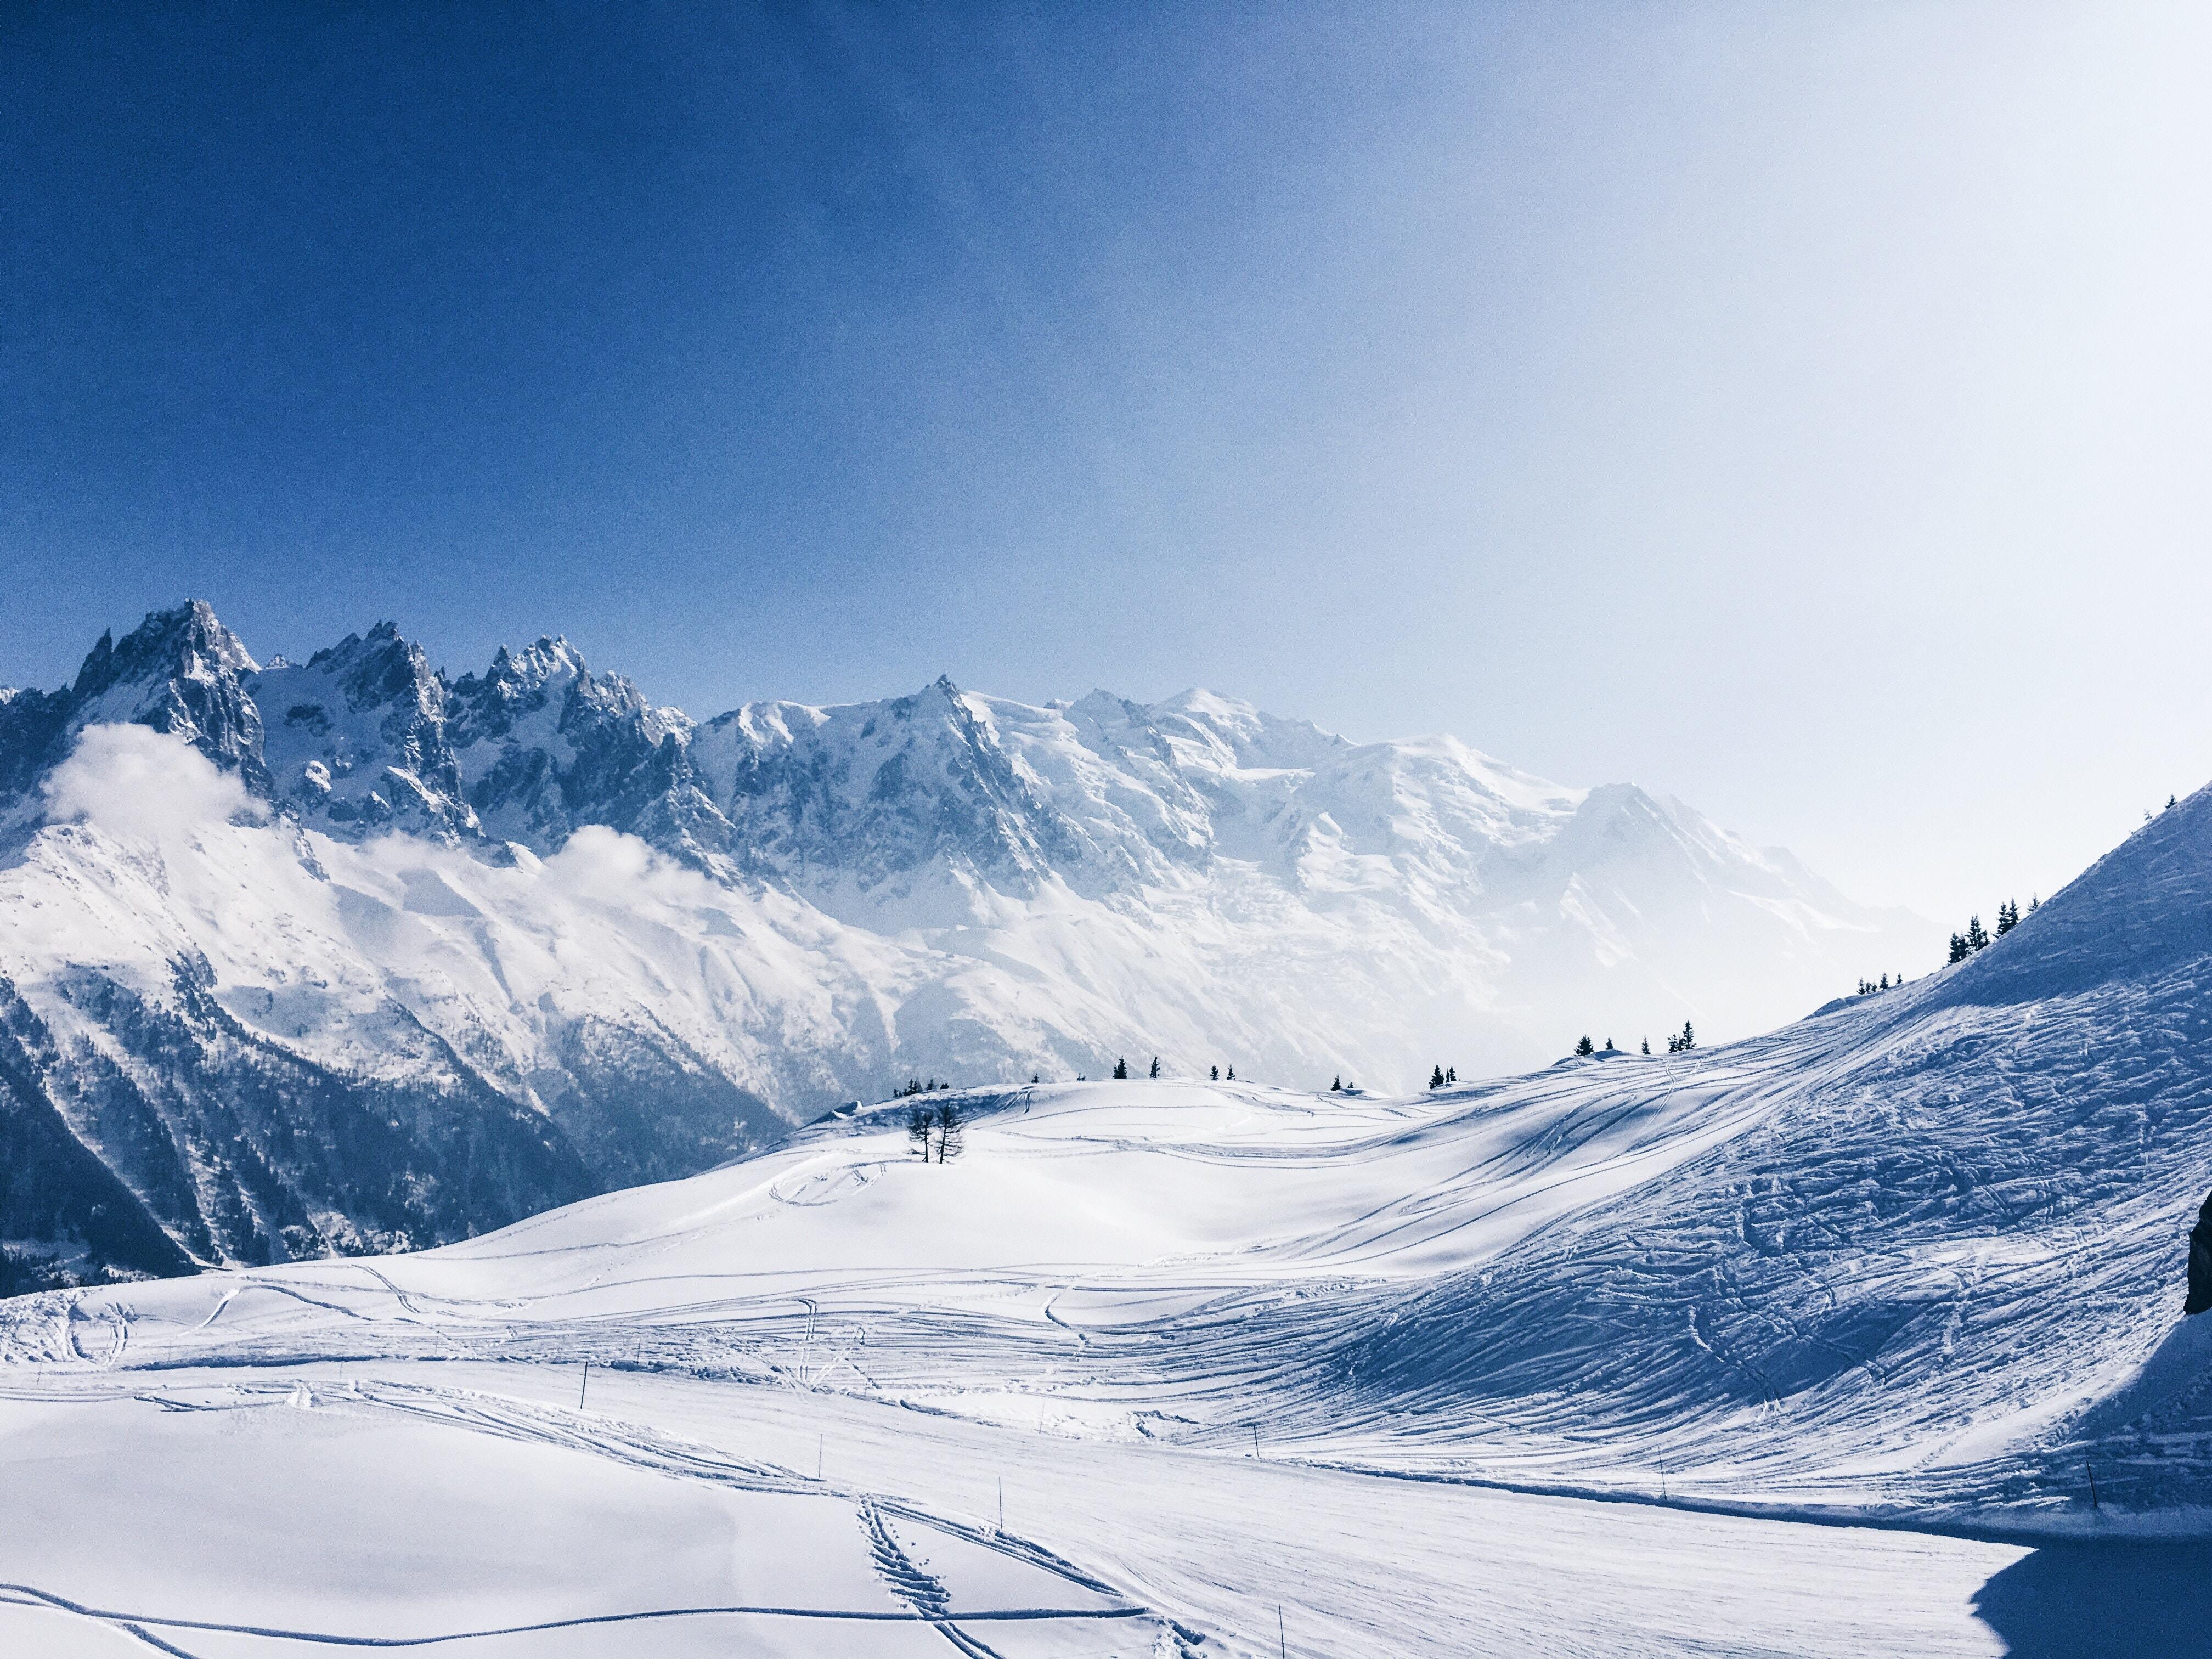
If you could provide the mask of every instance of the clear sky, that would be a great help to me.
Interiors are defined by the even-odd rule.
[[[934,677],[1036,702],[1103,686],[1146,700],[1200,683],[1365,738],[1439,730],[1563,781],[1635,781],[1799,854],[1856,895],[1950,920],[2062,882],[2166,798],[2211,779],[2212,11],[2088,4],[1477,5],[8,7],[0,33],[0,684],[59,684],[99,632],[188,595],[208,598],[258,653],[299,655],[388,616],[456,674],[544,631],[699,715],[764,695],[828,702],[904,692]]]

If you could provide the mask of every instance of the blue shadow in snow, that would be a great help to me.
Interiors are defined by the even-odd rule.
[[[2039,1548],[1984,1583],[1974,1599],[1975,1612],[2007,1643],[2009,1659],[2197,1659],[2212,1651],[2212,1543],[2103,1542],[2054,1544]]]

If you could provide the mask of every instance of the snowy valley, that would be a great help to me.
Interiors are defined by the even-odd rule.
[[[0,1304],[0,1447],[53,1495],[0,1520],[0,1629],[64,1650],[278,1656],[365,1642],[433,1642],[444,1652],[1139,1655],[2194,1653],[2212,1605],[2212,1319],[2184,1317],[2191,1226],[2212,1182],[2212,790],[2161,815],[1970,962],[1737,1042],[1675,1054],[1596,1056],[1413,1096],[1167,1079],[1005,1085],[926,1097],[964,1109],[964,1151],[948,1163],[914,1156],[905,1100],[842,1110],[763,1152],[683,1180],[609,1194],[428,1254],[287,1265],[31,1297]],[[78,1471],[128,1467],[134,1501],[118,1505]],[[515,1493],[560,1494],[509,1527]]]
[[[0,698],[0,1121],[15,1179],[0,1194],[0,1230],[16,1286],[423,1247],[470,1237],[592,1193],[702,1170],[910,1076],[974,1082],[1103,1076],[1119,1055],[1188,1078],[1218,1064],[1277,1085],[1407,1088],[1443,1061],[1468,1078],[1550,1060],[1583,1032],[1632,1048],[1692,1018],[1709,1040],[1770,1029],[1876,972],[1923,971],[1941,956],[1936,930],[1909,915],[1856,906],[1797,864],[1630,785],[1573,790],[1522,774],[1448,738],[1359,744],[1202,691],[1146,707],[1102,693],[1037,708],[934,684],[910,696],[834,708],[761,702],[696,722],[549,639],[451,680],[388,624],[295,663],[263,662],[198,603],[98,643],[70,687]]]

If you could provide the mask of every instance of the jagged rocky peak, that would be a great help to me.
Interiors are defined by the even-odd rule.
[[[420,648],[386,622],[315,653],[304,665],[276,661],[247,682],[264,723],[264,755],[274,798],[304,814],[319,815],[332,829],[356,832],[400,827],[447,839],[475,834],[477,827],[446,730],[447,688]]]
[[[193,600],[173,611],[152,613],[118,644],[104,633],[72,685],[71,729],[111,721],[132,721],[179,736],[226,768],[240,770],[258,781],[262,728],[258,710],[240,682],[258,668],[242,643],[203,601]]]
[[[45,774],[64,758],[86,726],[134,722],[179,737],[258,790],[265,788],[260,714],[242,682],[258,668],[243,644],[203,601],[192,600],[173,610],[152,612],[119,642],[104,632],[70,686],[51,693],[21,692],[0,704],[0,818],[30,796]]]
[[[1040,784],[1003,742],[993,700],[969,695],[944,676],[915,693],[893,699],[818,708],[788,703],[750,704],[702,727],[695,749],[701,778],[759,865],[795,878],[833,871],[866,891],[937,859],[1013,890],[1028,890],[1057,861],[1079,860],[1081,842]]]
[[[470,802],[487,833],[544,851],[556,849],[580,827],[596,823],[636,834],[694,865],[711,866],[728,855],[728,826],[700,787],[689,753],[693,724],[680,710],[653,705],[624,676],[592,673],[578,651],[563,638],[554,635],[517,652],[502,647],[484,675],[467,675],[450,687],[448,730]]]

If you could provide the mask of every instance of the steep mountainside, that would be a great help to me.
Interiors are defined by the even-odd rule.
[[[898,1078],[1098,1074],[1117,1056],[1273,1078],[1409,1080],[1443,1060],[1469,1073],[1548,1058],[1584,1030],[1627,1044],[1694,1017],[1709,1036],[1754,1030],[1800,1012],[1857,978],[1928,960],[1933,939],[1912,918],[1859,908],[1795,864],[1631,786],[1572,790],[1516,772],[1447,738],[1362,745],[1202,691],[1145,706],[1106,695],[1039,708],[934,684],[910,696],[841,708],[755,703],[699,725],[548,639],[452,681],[386,623],[298,663],[257,661],[204,605],[191,604],[99,644],[70,687],[0,698],[0,1128],[27,1150],[0,1215],[0,1237],[71,1273],[424,1246],[595,1190],[706,1168],[848,1097],[878,1097]]]
[[[1730,1046],[1680,1054],[1566,1060],[1533,1074],[1396,1099],[1191,1081],[1049,1084],[952,1097],[972,1113],[957,1161],[922,1164],[910,1152],[902,1103],[849,1109],[774,1150],[684,1181],[608,1194],[444,1250],[359,1267],[318,1264],[19,1302],[0,1326],[0,1358],[48,1367],[48,1385],[118,1390],[129,1370],[296,1368],[361,1357],[479,1363],[471,1387],[530,1391],[548,1362],[587,1356],[635,1376],[760,1383],[1197,1452],[1764,1511],[1941,1520],[2012,1534],[2212,1534],[2212,1314],[2185,1313],[2191,1231],[2212,1177],[2212,789],[2169,811],[1970,963]]]

